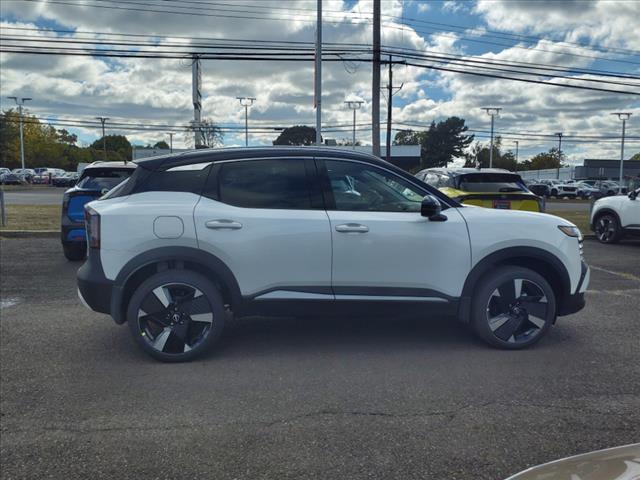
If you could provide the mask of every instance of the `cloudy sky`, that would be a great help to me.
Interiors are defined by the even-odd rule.
[[[429,1],[407,0],[382,0],[382,47],[412,49],[420,53],[443,54],[483,61],[520,62],[575,69],[561,76],[621,83],[579,82],[583,85],[640,93],[640,80],[582,73],[581,69],[640,77],[640,1],[526,0]],[[486,141],[490,122],[482,107],[497,106],[504,108],[495,125],[507,149],[513,149],[518,139],[521,160],[558,144],[556,139],[533,136],[564,132],[563,149],[573,164],[588,158],[618,158],[620,145],[616,140],[584,138],[620,135],[621,123],[609,113],[623,110],[634,113],[627,127],[629,153],[640,151],[640,96],[576,89],[498,79],[399,64],[394,66],[394,85],[404,85],[394,98],[394,128],[426,124],[454,115],[463,117],[480,140]],[[128,34],[117,39],[123,43],[148,42],[186,46],[219,39],[284,42],[314,42],[316,0],[192,0],[174,3],[161,0],[5,0],[0,3],[2,45],[49,45],[45,39],[82,39],[89,48],[93,41],[117,38],[106,34]],[[134,58],[34,55],[4,52],[0,54],[1,109],[13,106],[7,96],[32,97],[28,112],[56,122],[71,124],[105,116],[121,124],[175,126],[174,147],[192,146],[192,138],[177,131],[192,119],[191,88],[191,64],[189,58]],[[262,129],[251,134],[250,144],[269,144],[278,134],[273,127],[315,123],[312,62],[202,60],[203,117],[229,129],[225,136],[225,146],[243,144],[244,112],[235,97],[251,96],[257,99],[250,112],[250,126]],[[352,113],[345,108],[344,100],[361,99],[364,103],[358,115],[358,139],[371,143],[371,64],[349,60],[323,63],[323,124],[329,126],[325,138],[348,139]],[[324,0],[324,41],[355,46],[367,46],[372,40],[372,0]],[[167,131],[120,129],[107,125],[109,133],[122,133],[139,145],[168,139]],[[69,127],[86,144],[101,136],[97,127]],[[578,84],[574,79],[546,77],[538,80]],[[381,103],[382,119],[386,118],[386,102]],[[30,40],[5,40],[25,36]],[[503,76],[509,73],[483,70]],[[386,66],[381,81],[386,85]]]

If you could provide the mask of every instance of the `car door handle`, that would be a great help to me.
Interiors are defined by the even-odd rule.
[[[242,224],[239,222],[227,219],[219,219],[215,220],[206,221],[205,226],[210,229],[238,229],[242,228]]]
[[[369,228],[365,225],[360,224],[356,223],[348,223],[346,224],[337,225],[334,229],[338,232],[345,233],[365,233],[369,231]]]

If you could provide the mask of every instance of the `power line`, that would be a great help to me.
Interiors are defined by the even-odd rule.
[[[265,20],[272,21],[293,20],[309,23],[315,23],[315,20],[309,19],[299,18],[299,16],[279,17],[271,16],[229,15],[222,13],[207,13],[204,11],[197,12],[192,8],[188,11],[164,10],[160,10],[157,5],[126,0],[99,0],[102,1],[109,1],[117,5],[105,5],[74,2],[74,3],[67,2],[60,0],[46,0],[46,3],[63,5],[77,7],[83,7],[98,8],[129,11],[139,11],[149,13],[157,13],[192,16],[202,16],[228,18],[234,18],[246,20]],[[563,51],[561,52],[533,47],[524,47],[517,45],[512,45],[475,39],[465,39],[460,36],[443,33],[436,35],[459,39],[466,41],[498,46],[528,50],[534,50],[578,57],[607,60],[613,62],[632,64],[640,65],[640,62],[616,59],[592,55],[587,55]],[[405,26],[411,28],[418,33],[431,35],[431,33],[420,30],[411,25],[405,24],[398,26],[394,24],[382,24],[387,28],[403,30]],[[154,6],[157,8],[149,8],[129,7],[119,6],[118,3],[131,5],[140,4],[146,6]],[[325,23],[342,24],[346,22],[340,21],[325,20]],[[21,0],[27,2],[43,3],[45,0]],[[173,4],[172,3],[171,8],[182,8]],[[225,11],[225,9],[214,9],[220,11]],[[372,23],[366,19],[365,22]]]
[[[492,59],[487,57],[438,52],[429,50],[404,47],[391,46],[384,49],[389,53],[396,54],[410,52],[416,52],[421,55],[432,54],[435,58],[452,59],[460,59],[465,61],[490,65],[510,66],[517,67],[524,66],[538,68],[542,70],[615,77],[629,79],[640,79],[640,77],[629,73],[615,72],[609,70],[568,67],[551,64]],[[183,39],[192,41],[235,42],[244,48],[246,43],[251,44],[268,44],[274,48],[283,47],[290,45],[313,46],[313,42],[274,40],[244,39],[212,37],[193,37],[172,35],[171,38]],[[160,38],[161,36],[150,34],[142,34],[99,32],[72,30],[46,29],[4,26],[4,30],[32,31],[43,33],[53,33],[83,35],[92,35],[143,38]],[[330,42],[323,42],[327,47],[356,48],[372,48],[372,44],[361,44]],[[111,39],[86,39],[78,37],[69,37],[69,41],[64,37],[54,37],[56,41],[62,39],[70,43],[81,40],[93,40],[93,43],[110,43]],[[161,42],[150,42],[154,45],[163,44],[163,45],[174,44],[186,48],[195,44],[188,44],[165,41]],[[25,35],[20,40],[38,39],[42,41],[43,37]],[[44,37],[44,39],[48,39],[53,37]]]

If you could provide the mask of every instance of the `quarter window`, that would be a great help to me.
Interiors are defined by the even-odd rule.
[[[424,194],[413,185],[401,178],[387,171],[368,165],[359,163],[327,160],[325,162],[335,203],[336,210],[346,211],[412,212],[420,211],[422,201]]]
[[[281,159],[277,160],[256,160],[224,163],[219,174],[219,193],[221,201],[231,205],[248,208],[291,209],[311,209],[311,202],[308,181],[306,173],[305,163],[303,159]]]

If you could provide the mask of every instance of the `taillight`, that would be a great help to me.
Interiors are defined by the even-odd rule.
[[[85,210],[85,224],[87,235],[88,246],[91,248],[100,249],[100,216],[97,211],[86,205]]]

